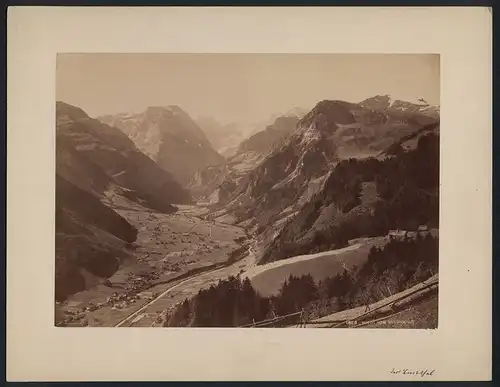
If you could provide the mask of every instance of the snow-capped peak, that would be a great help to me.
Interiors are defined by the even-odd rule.
[[[394,102],[393,98],[389,95],[385,94],[387,95],[377,95],[366,99],[360,102],[360,105],[369,109],[379,110],[384,109],[391,107]]]
[[[396,101],[403,103],[411,104],[419,106],[429,106],[428,102],[422,97],[413,97],[411,98],[397,99]]]
[[[421,113],[436,115],[439,110],[439,106],[430,105],[425,98],[420,96],[395,98],[393,95],[385,94],[387,95],[378,95],[366,99],[360,102],[360,105],[367,109],[379,111],[390,109],[412,112],[423,112]]]

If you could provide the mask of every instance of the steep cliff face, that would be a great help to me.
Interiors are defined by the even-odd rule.
[[[168,106],[166,107],[150,107],[140,114],[132,115],[120,114],[112,116],[104,116],[99,119],[122,130],[135,144],[138,148],[156,162],[159,166],[172,175],[181,185],[186,186],[192,178],[194,174],[209,166],[221,165],[225,159],[214,150],[204,133],[192,118],[178,106]]]
[[[57,104],[56,151],[56,165],[57,173],[80,188],[102,196],[109,189],[116,187],[130,199],[156,210],[167,212],[171,212],[175,210],[171,203],[187,203],[191,201],[189,193],[181,187],[173,177],[162,169],[149,158],[137,149],[132,141],[120,130],[89,117],[80,109],[61,102]]]
[[[234,198],[228,208],[233,208],[241,221],[249,220],[257,226],[264,227],[293,211],[294,206],[308,189],[311,182],[322,178],[338,160],[337,145],[334,140],[334,135],[339,123],[349,123],[354,122],[354,118],[345,103],[338,101],[322,101],[309,113],[298,122],[295,130],[288,136],[255,168],[248,175],[244,184],[233,194]]]

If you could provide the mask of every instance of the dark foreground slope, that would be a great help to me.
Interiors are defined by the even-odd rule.
[[[118,268],[120,263],[131,254],[127,247],[137,238],[137,230],[113,210],[107,207],[95,196],[77,187],[59,175],[56,175],[56,251],[55,257],[56,261],[55,294],[57,300],[62,300],[70,294],[83,290],[93,282],[102,280],[112,275]]]

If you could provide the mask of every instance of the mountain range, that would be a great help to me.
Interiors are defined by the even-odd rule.
[[[211,143],[195,121],[183,110],[177,106],[159,107],[150,107],[140,114],[128,114],[124,113],[99,117],[101,121],[118,128],[130,138],[141,151],[155,161],[159,166],[172,175],[182,186],[186,186],[195,173],[209,166],[224,164],[224,157],[214,150]]]
[[[188,186],[192,193],[196,197],[222,203],[229,196],[231,191],[236,188],[249,172],[259,164],[279,142],[285,139],[296,127],[299,118],[294,115],[278,117],[272,124],[241,142],[234,155],[227,158],[223,165],[213,167],[209,167],[197,173],[193,178]]]
[[[194,204],[194,200],[209,203],[208,218],[215,219],[228,215],[258,241],[259,264],[265,263],[304,253],[345,246],[350,239],[386,233],[391,228],[414,228],[421,224],[437,225],[439,189],[439,107],[429,105],[423,100],[413,102],[393,100],[388,95],[380,95],[355,103],[337,100],[321,100],[307,113],[297,108],[274,117],[272,121],[248,136],[225,158],[217,152],[242,135],[240,131],[229,141],[222,140],[235,126],[219,124],[215,119],[203,117],[195,121],[178,106],[150,107],[140,114],[120,114],[91,118],[82,109],[60,102],[56,104],[56,259],[56,296],[61,299],[113,274],[121,264],[133,256],[133,245],[139,231],[119,214],[123,203],[169,214],[176,210],[175,204]]]

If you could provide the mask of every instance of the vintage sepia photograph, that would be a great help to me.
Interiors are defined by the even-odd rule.
[[[434,54],[180,54],[58,53],[56,65],[55,214],[55,327],[168,327],[395,329],[437,329],[438,323],[440,175],[440,55]]]

